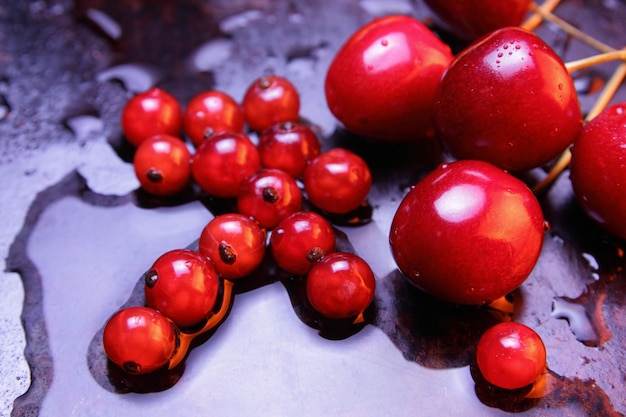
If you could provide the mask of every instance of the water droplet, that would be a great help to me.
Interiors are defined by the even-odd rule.
[[[388,41],[386,39],[382,39],[384,40],[381,40],[381,45],[386,47],[387,45],[388,47]]]
[[[501,58],[502,56],[503,58],[503,53],[501,52],[500,51],[497,55],[497,57]]]
[[[504,46],[503,44],[503,49],[505,49],[505,50],[509,48],[509,47],[506,43]]]
[[[508,55],[512,55],[513,53],[514,52],[510,51],[509,50]]]
[[[102,132],[103,126],[103,121],[95,115],[84,114],[67,118],[63,123],[68,129],[72,131],[75,136],[79,141],[87,138],[91,134]]]
[[[495,60],[496,64],[500,64],[501,62],[501,60],[496,60],[496,62]]]
[[[140,92],[145,91],[154,86],[161,76],[161,75],[155,68],[140,64],[122,64],[103,70],[96,74],[96,80],[99,82],[103,82],[116,80],[122,83],[126,89],[132,92]]]
[[[558,85],[558,89],[561,90],[563,90],[564,86],[564,85],[563,83],[559,83]]]
[[[592,321],[584,306],[574,302],[565,298],[557,298],[553,300],[552,311],[552,316],[557,319],[563,319],[568,322],[571,330],[577,340],[588,346],[597,347],[600,341],[597,333],[593,326]]]
[[[374,66],[370,64],[368,66],[367,64],[367,69],[368,71],[372,71],[374,68]]]
[[[258,10],[248,10],[243,12],[232,15],[220,21],[219,26],[220,30],[224,33],[231,33],[241,28],[247,27],[250,23],[263,17],[263,13]]]
[[[120,25],[107,14],[97,9],[89,8],[86,12],[86,17],[92,22],[107,36],[113,40],[120,40],[122,33],[122,29]]]
[[[190,67],[197,72],[205,72],[217,68],[231,57],[233,46],[233,41],[226,39],[214,39],[199,46],[191,55],[189,62]]]
[[[515,44],[515,49],[519,50],[520,48],[521,50],[521,45],[517,44],[516,46]]]

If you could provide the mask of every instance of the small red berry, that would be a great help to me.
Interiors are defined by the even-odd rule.
[[[144,92],[137,94],[128,101],[122,110],[121,121],[122,131],[129,142],[135,146],[137,146],[146,139],[157,134],[168,134],[174,136],[180,136],[182,127],[181,112],[181,108],[177,99],[162,89],[156,88],[152,88]]]
[[[301,177],[309,161],[320,154],[321,145],[315,133],[307,125],[293,121],[286,121],[288,122],[279,123],[266,130],[260,135],[258,147],[262,165],[267,168],[273,168],[280,169],[290,174],[295,178]]]
[[[135,173],[143,189],[151,194],[159,196],[170,196],[183,190],[189,183],[191,176],[191,165],[190,161],[191,155],[184,142],[177,137],[165,134],[160,134],[151,137],[140,143],[136,150],[133,161]]]
[[[225,131],[242,132],[244,127],[245,121],[242,107],[229,95],[220,91],[210,90],[198,94],[190,100],[183,114],[183,125],[186,133],[192,142],[197,147],[205,139],[213,134]]]
[[[275,75],[261,76],[250,85],[245,94],[242,103],[246,121],[251,128],[256,131],[261,132],[277,123],[295,120],[299,117],[300,103],[299,94],[294,86],[288,79]]]

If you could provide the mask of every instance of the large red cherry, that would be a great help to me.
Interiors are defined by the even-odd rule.
[[[420,22],[408,16],[389,16],[374,20],[354,33],[340,49],[329,67],[325,81],[325,90],[327,102],[331,111],[347,130],[359,135],[380,140],[409,140],[422,138],[432,132],[432,104],[435,91],[443,72],[453,58],[449,47]]]
[[[424,0],[429,9],[433,12],[438,24],[443,28],[462,40],[470,42],[497,29],[508,26],[516,26],[520,25],[528,13],[531,0]]]
[[[435,126],[439,137],[445,149],[457,159],[478,159],[490,162],[506,170],[521,172],[543,165],[559,155],[576,139],[582,129],[582,114],[572,79],[561,59],[546,43],[533,33],[517,27],[507,27],[494,32],[471,45],[457,56],[444,75],[435,100]]]
[[[395,261],[406,278],[425,292],[435,297],[452,303],[475,305],[488,303],[508,294],[523,283],[536,264],[542,247],[544,231],[544,220],[541,208],[536,198],[523,182],[495,166],[482,161],[465,160],[439,166],[408,192],[395,214],[390,231],[390,244]]]
[[[611,106],[585,125],[581,135],[575,142],[572,150],[571,171],[571,180],[575,194],[580,205],[589,216],[608,231],[622,239],[626,239],[626,101]]]

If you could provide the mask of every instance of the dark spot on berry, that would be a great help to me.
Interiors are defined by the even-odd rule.
[[[234,264],[237,258],[237,255],[234,249],[229,245],[223,242],[219,244],[219,251],[220,259],[226,264],[230,265]]]

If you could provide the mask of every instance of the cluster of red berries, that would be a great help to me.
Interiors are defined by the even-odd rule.
[[[298,119],[300,102],[298,92],[287,79],[276,76],[263,76],[253,82],[247,91],[241,105],[222,91],[206,91],[192,98],[184,111],[174,97],[161,89],[153,88],[130,99],[122,112],[122,129],[129,141],[137,147],[133,161],[137,177],[144,191],[159,196],[169,196],[182,192],[192,181],[205,193],[216,198],[236,198],[237,212],[215,216],[201,231],[197,249],[174,249],[160,256],[145,274],[145,306],[125,308],[113,315],[106,324],[103,335],[104,349],[110,359],[130,374],[141,374],[176,365],[184,355],[181,339],[206,332],[220,323],[212,318],[222,315],[230,301],[223,288],[252,274],[260,266],[269,250],[278,266],[291,275],[306,276],[306,297],[312,308],[325,318],[357,321],[373,300],[376,282],[372,270],[364,260],[353,253],[336,251],[335,233],[331,224],[322,214],[304,208],[304,200],[308,201],[322,213],[347,214],[365,203],[372,181],[369,167],[363,159],[347,149],[335,148],[321,153],[321,144],[313,130]],[[258,144],[254,144],[245,130],[246,125],[258,134]],[[192,144],[186,143],[181,134],[183,129]]]

